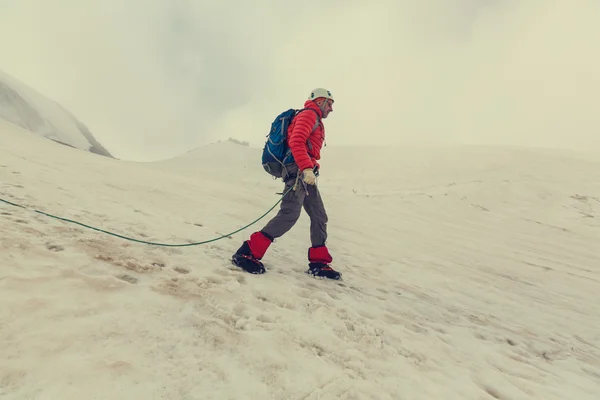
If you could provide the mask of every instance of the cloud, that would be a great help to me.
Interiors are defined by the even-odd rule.
[[[591,0],[572,2],[493,0],[365,1],[347,0],[284,2],[274,0],[244,1],[139,0],[94,2],[21,0],[0,3],[0,68],[61,103],[86,123],[99,140],[118,156],[133,159],[154,159],[174,156],[203,144],[232,136],[261,147],[273,116],[287,107],[300,107],[312,87],[328,87],[337,98],[334,112],[326,122],[329,145],[384,144],[414,142],[500,143],[600,149],[599,117],[593,106],[600,84],[597,74],[600,62],[595,43],[600,34],[598,2]]]

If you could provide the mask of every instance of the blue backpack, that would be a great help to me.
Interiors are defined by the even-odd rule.
[[[304,108],[299,110],[293,109],[289,109],[278,115],[272,123],[270,133],[266,136],[267,140],[263,149],[262,158],[262,165],[266,172],[276,178],[284,178],[287,174],[286,164],[290,164],[294,162],[293,156],[289,147],[287,140],[287,131],[292,121],[301,111],[308,110],[317,112],[311,109]],[[313,128],[311,134],[316,129],[319,124],[319,117],[317,114],[317,120]],[[310,141],[307,142],[310,148]]]

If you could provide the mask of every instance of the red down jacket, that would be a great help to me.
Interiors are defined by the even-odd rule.
[[[315,112],[307,110],[300,112],[293,120],[288,129],[288,143],[294,159],[300,170],[311,169],[315,166],[319,166],[318,161],[320,158],[320,153],[325,137],[325,133],[324,126],[321,120],[322,114],[321,110],[317,104],[312,100],[308,100],[304,103],[304,107],[315,111]],[[311,132],[317,120],[317,114],[318,114],[319,123],[314,132]]]

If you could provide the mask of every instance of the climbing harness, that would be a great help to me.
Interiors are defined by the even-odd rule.
[[[177,244],[170,244],[150,242],[132,238],[121,235],[101,229],[72,220],[33,209],[34,212],[53,218],[66,222],[72,223],[113,236],[127,240],[145,244],[166,247],[180,247],[200,245],[216,241],[235,234],[245,229],[254,224],[264,217],[280,203],[285,195],[290,192],[293,188],[289,188],[270,209],[261,216],[249,224],[235,231],[210,240],[200,242]],[[29,208],[0,198],[0,202],[2,202],[20,208],[27,209]]]

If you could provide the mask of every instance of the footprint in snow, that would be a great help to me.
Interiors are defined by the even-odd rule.
[[[138,278],[132,276],[127,274],[125,274],[117,276],[117,278],[132,284],[134,284],[138,282]]]
[[[47,245],[46,243],[46,248],[51,251],[58,252],[66,250],[63,247],[59,245],[53,244],[48,243]]]

